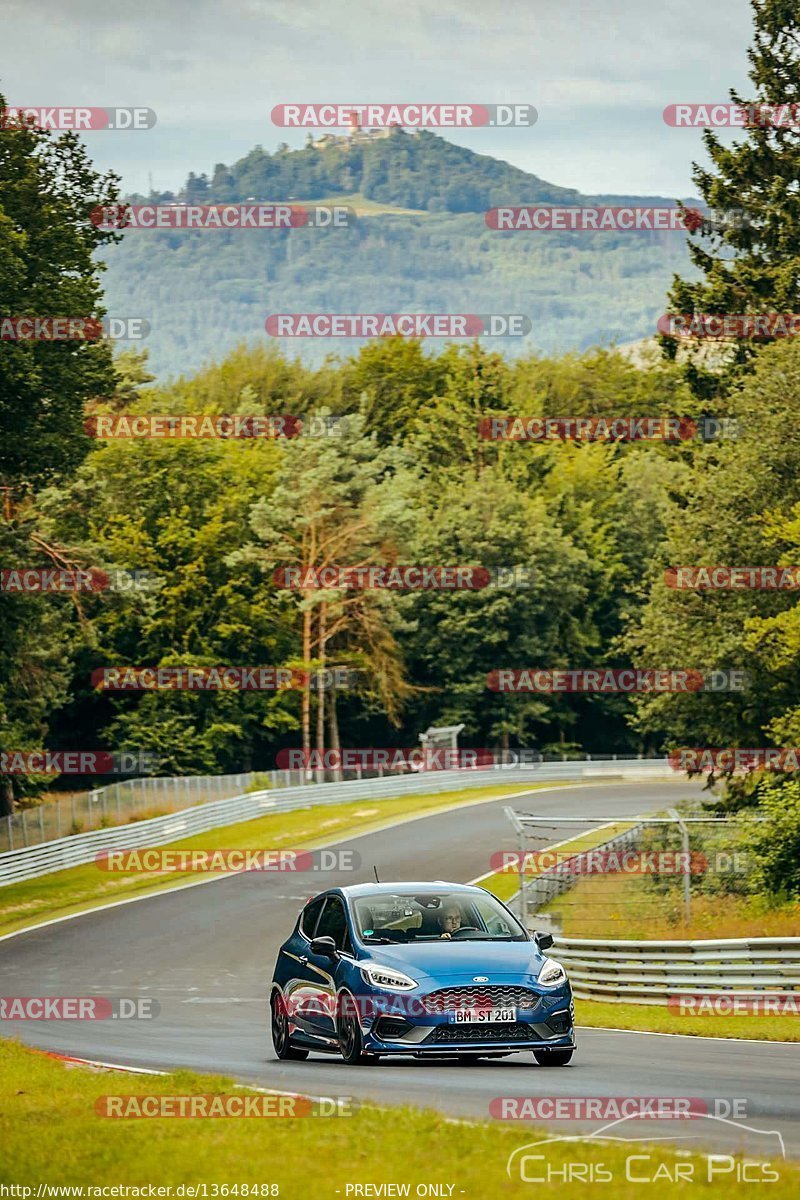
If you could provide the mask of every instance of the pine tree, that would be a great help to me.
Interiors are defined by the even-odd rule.
[[[751,0],[755,24],[754,44],[748,51],[754,96],[747,100],[731,89],[731,101],[749,112],[745,139],[726,147],[710,128],[702,136],[712,164],[708,169],[693,163],[693,179],[709,209],[723,218],[704,221],[698,231],[700,239],[689,243],[690,257],[704,277],[693,283],[676,276],[669,296],[671,313],[738,313],[795,312],[800,298],[800,11],[795,0]],[[755,354],[754,342],[739,343],[731,359],[734,366],[747,362]],[[678,343],[674,337],[661,339],[667,357],[674,357]],[[785,123],[773,122],[769,111],[783,105]],[[703,372],[694,367],[694,382],[701,391]]]

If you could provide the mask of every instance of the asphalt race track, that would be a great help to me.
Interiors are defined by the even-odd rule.
[[[541,1069],[528,1053],[471,1065],[390,1059],[365,1068],[345,1067],[338,1058],[314,1057],[305,1062],[276,1062],[271,1047],[266,999],[276,952],[306,897],[337,881],[332,875],[249,873],[92,913],[0,941],[0,991],[7,996],[153,996],[161,1006],[157,1021],[0,1021],[0,1032],[45,1049],[98,1061],[159,1069],[183,1066],[228,1074],[270,1088],[321,1095],[350,1095],[384,1104],[432,1105],[458,1118],[488,1118],[490,1099],[501,1096],[688,1096],[707,1100],[741,1098],[747,1101],[746,1126],[782,1134],[787,1156],[800,1157],[800,1045],[707,1039],[579,1028],[579,1047],[569,1068]],[[364,869],[340,879],[344,884],[370,878],[376,862],[382,880],[471,880],[488,872],[490,851],[515,848],[512,830],[502,812],[503,800],[407,822],[339,843],[359,851]],[[554,816],[553,843],[578,831],[575,826],[558,825],[558,814],[630,815],[669,807],[688,793],[687,783],[607,783],[535,792],[515,806]],[[685,1122],[627,1121],[606,1136],[680,1138],[680,1147],[743,1148],[766,1157],[780,1157],[779,1138],[714,1119]],[[598,1130],[604,1121],[550,1123],[554,1136]],[[520,1145],[531,1140],[526,1126],[520,1123]]]

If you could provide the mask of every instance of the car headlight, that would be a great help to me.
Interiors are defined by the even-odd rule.
[[[546,958],[539,973],[537,982],[543,986],[552,987],[559,985],[565,982],[567,978],[565,970],[561,964],[550,958]]]
[[[418,986],[417,981],[397,970],[377,964],[366,964],[361,966],[361,973],[367,983],[375,987],[393,991],[404,991],[411,990]]]

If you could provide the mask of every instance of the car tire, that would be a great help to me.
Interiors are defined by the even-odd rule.
[[[280,992],[275,992],[272,997],[270,1005],[271,1017],[271,1028],[273,1047],[278,1060],[306,1060],[310,1051],[295,1046],[292,1044],[288,1028],[288,1019],[284,999]]]
[[[366,1055],[363,1048],[363,1039],[355,1001],[350,993],[344,992],[340,995],[337,1020],[337,1032],[340,1053],[344,1062],[350,1065],[366,1065],[377,1060],[375,1056]]]
[[[565,1066],[571,1061],[574,1051],[573,1047],[568,1049],[536,1050],[533,1053],[535,1059],[539,1066],[546,1067],[554,1067]]]

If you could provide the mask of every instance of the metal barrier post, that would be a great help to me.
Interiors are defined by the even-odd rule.
[[[669,816],[674,818],[680,830],[682,839],[682,849],[686,868],[684,872],[683,879],[684,922],[688,927],[691,917],[691,879],[689,871],[690,858],[689,839],[689,832],[687,827],[676,810],[672,808],[667,811]]]

